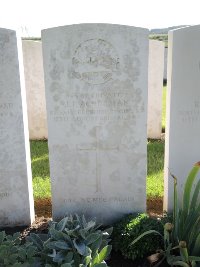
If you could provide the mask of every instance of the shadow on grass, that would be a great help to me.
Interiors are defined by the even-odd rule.
[[[158,140],[148,140],[147,151],[147,175],[153,175],[163,172],[164,166],[164,141]]]
[[[48,178],[50,177],[49,164],[49,157],[48,146],[47,141],[32,141],[30,142],[31,154],[31,160],[32,172],[33,180],[35,177]]]

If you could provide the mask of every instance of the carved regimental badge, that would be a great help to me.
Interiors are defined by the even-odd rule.
[[[100,39],[90,39],[80,44],[76,49],[74,55],[72,59],[72,74],[74,78],[82,80],[90,84],[102,84],[107,82],[112,79],[119,69],[119,58],[116,51],[112,45],[108,42],[104,40]]]

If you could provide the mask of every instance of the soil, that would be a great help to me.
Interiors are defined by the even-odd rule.
[[[16,232],[21,232],[22,237],[26,236],[30,233],[43,233],[47,232],[48,221],[51,220],[52,214],[51,209],[52,211],[51,199],[37,199],[39,200],[35,200],[35,210],[36,216],[35,221],[31,226],[27,227],[17,227],[0,229],[1,230],[5,230],[7,234],[12,234]],[[126,259],[124,259],[122,255],[118,252],[112,251],[110,258],[107,262],[109,267],[146,267],[150,266],[150,265],[146,259],[139,261],[133,261]],[[162,212],[163,202],[162,198],[153,198],[147,200],[147,212],[148,212],[150,216],[158,217],[162,216]],[[162,263],[162,267],[169,266],[164,263]]]

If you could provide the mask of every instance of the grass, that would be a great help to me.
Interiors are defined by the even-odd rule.
[[[32,171],[33,181],[33,186],[34,198],[46,198],[51,197],[50,172],[49,174],[49,163],[48,148],[47,141],[32,141],[30,142],[31,156]]]
[[[163,176],[164,176],[163,172],[164,164],[164,141],[156,140],[149,140],[147,146],[147,197],[161,197],[163,196],[164,186],[164,180]]]
[[[31,151],[32,165],[33,183],[34,199],[41,198],[47,198],[51,197],[51,191],[49,167],[48,150],[47,141],[31,141]],[[164,141],[150,140],[147,145],[148,157],[147,180],[147,197],[159,197],[163,196],[163,176],[164,154]]]

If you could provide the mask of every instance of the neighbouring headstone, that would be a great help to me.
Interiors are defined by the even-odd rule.
[[[26,110],[26,104],[24,82],[23,76],[22,53],[21,40],[17,38],[15,31],[6,29],[0,29],[0,226],[4,226],[27,225],[33,222],[34,218],[34,211],[32,185],[31,167],[28,134],[28,128]]]
[[[83,213],[90,217],[96,217],[98,221],[107,224],[112,222],[128,213],[146,211],[146,135],[148,64],[148,30],[139,28],[125,26],[104,24],[82,24],[43,30],[42,35],[47,104],[47,109],[50,161],[50,172],[52,184],[52,195],[53,217],[57,219],[68,213]]]
[[[29,126],[29,138],[32,140],[43,139],[47,139],[48,136],[47,131],[47,123],[45,95],[44,78],[43,64],[42,55],[42,46],[41,41],[27,40],[22,40],[24,68],[25,76],[26,93],[27,97],[28,122]]]
[[[149,62],[148,85],[148,111],[147,130],[147,134],[148,138],[159,139],[161,138],[162,128],[162,98],[163,84],[164,62],[164,43],[159,41],[154,40],[150,40],[149,43]]]
[[[164,81],[167,82],[167,67],[168,53],[168,47],[165,47],[164,58]]]
[[[200,159],[199,143],[200,131],[200,26],[193,26],[180,29],[169,32],[168,65],[167,109],[166,139],[165,158],[165,186],[164,209],[171,211],[173,208],[173,179],[170,175],[170,172],[177,177],[179,196],[186,178],[194,163],[198,162]]]

